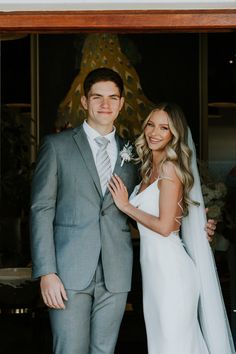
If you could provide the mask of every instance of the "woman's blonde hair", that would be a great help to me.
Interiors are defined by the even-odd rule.
[[[187,215],[188,211],[188,204],[198,204],[197,202],[193,201],[189,198],[189,194],[194,182],[194,178],[190,166],[192,153],[187,144],[188,128],[184,114],[181,108],[175,103],[164,102],[158,104],[155,109],[151,111],[151,112],[144,122],[142,128],[142,134],[137,139],[135,144],[138,157],[136,161],[141,162],[140,174],[145,183],[149,182],[152,170],[152,152],[149,148],[146,140],[144,131],[153,113],[159,110],[166,112],[168,116],[169,127],[172,134],[172,138],[166,148],[166,155],[161,164],[162,171],[158,172],[161,174],[166,162],[169,161],[173,163],[175,167],[176,173],[180,180],[183,186],[183,201],[182,199],[184,215]],[[165,177],[169,176],[162,176]]]

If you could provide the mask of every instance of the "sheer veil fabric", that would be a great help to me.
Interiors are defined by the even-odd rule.
[[[192,170],[194,177],[194,185],[191,191],[190,196],[192,200],[200,202],[200,206],[190,205],[188,216],[184,217],[182,223],[182,236],[187,252],[193,260],[196,266],[199,279],[200,287],[199,316],[200,325],[210,354],[230,354],[235,353],[234,345],[227,316],[223,298],[212,251],[206,236],[204,229],[206,222],[206,216],[200,181],[196,159],[196,153],[190,130],[188,130],[188,144],[193,153],[192,158]]]

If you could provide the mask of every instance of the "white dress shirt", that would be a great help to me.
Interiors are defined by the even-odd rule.
[[[85,121],[83,123],[83,128],[87,137],[93,156],[95,163],[96,167],[96,157],[99,147],[95,140],[98,136],[102,136]],[[110,159],[112,171],[113,171],[116,163],[118,152],[117,145],[115,137],[115,134],[116,130],[114,126],[112,132],[103,136],[109,140],[109,144],[107,146],[107,152]]]

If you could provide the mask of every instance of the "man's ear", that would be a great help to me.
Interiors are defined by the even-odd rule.
[[[81,96],[81,103],[84,109],[87,110],[88,108],[87,104],[87,100],[86,96],[82,95],[84,96]]]
[[[120,112],[123,107],[125,101],[124,97],[121,97],[120,102]]]

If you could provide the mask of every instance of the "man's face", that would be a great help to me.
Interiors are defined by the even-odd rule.
[[[118,116],[124,102],[124,98],[120,97],[120,93],[118,88],[113,81],[102,81],[94,84],[91,88],[88,94],[88,97],[82,96],[81,98],[81,102],[84,108],[88,112],[87,121],[90,126],[96,130],[103,133],[108,133],[112,131],[114,122]]]

